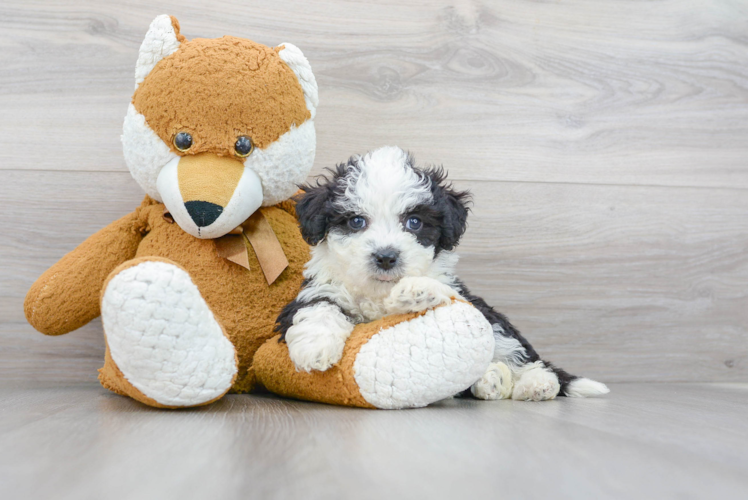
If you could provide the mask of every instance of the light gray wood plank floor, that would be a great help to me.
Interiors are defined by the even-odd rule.
[[[744,498],[748,497],[748,384],[614,384],[608,398],[583,400],[562,398],[544,403],[501,401],[448,400],[424,409],[401,411],[372,411],[285,400],[268,395],[231,395],[208,407],[177,411],[154,410],[93,385],[5,384],[0,387],[0,485],[2,499],[151,499],[259,498],[263,499],[486,498],[496,499],[603,498]]]

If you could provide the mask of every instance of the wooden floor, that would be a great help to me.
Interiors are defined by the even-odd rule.
[[[0,495],[4,500],[63,499],[291,499],[480,499],[617,498],[748,499],[748,384],[615,384],[609,397],[588,400],[564,399],[540,403],[449,400],[425,409],[402,411],[377,411],[341,408],[262,396],[232,395],[206,408],[177,411],[154,410],[90,384],[78,386],[6,385],[0,387]]]

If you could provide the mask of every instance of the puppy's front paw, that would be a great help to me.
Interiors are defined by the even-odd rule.
[[[395,314],[421,311],[442,305],[451,303],[452,299],[459,296],[457,292],[447,285],[432,278],[424,277],[407,277],[401,279],[393,288],[388,297],[383,301],[388,314]]]
[[[345,343],[354,327],[336,306],[326,303],[322,303],[299,310],[294,317],[293,324],[286,332],[285,337],[291,359],[298,370],[308,372],[312,370],[324,371],[330,368],[341,359]]]
[[[293,339],[294,331],[300,325],[289,327],[286,336],[290,357],[298,371],[302,371],[309,372],[313,370],[325,371],[331,367],[341,359],[345,342],[333,335],[320,333],[319,335],[311,336],[305,334],[303,339],[299,339],[296,341],[288,341],[289,333]]]

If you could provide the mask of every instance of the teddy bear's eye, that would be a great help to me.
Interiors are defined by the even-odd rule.
[[[245,136],[241,136],[237,138],[235,145],[235,151],[237,156],[242,157],[246,157],[250,155],[253,150],[253,144],[250,137]]]
[[[192,137],[189,133],[185,132],[180,132],[175,135],[173,142],[176,149],[182,152],[189,150],[192,145],[193,141]]]

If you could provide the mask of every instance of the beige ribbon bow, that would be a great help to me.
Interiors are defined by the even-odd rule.
[[[271,285],[289,265],[287,258],[279,241],[270,224],[261,212],[258,210],[243,223],[228,234],[214,240],[219,255],[249,270],[249,245],[253,249],[268,284]]]

